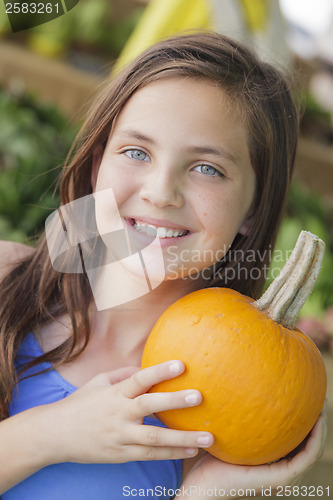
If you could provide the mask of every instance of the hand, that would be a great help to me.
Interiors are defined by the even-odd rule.
[[[231,496],[237,498],[234,493],[244,491],[252,489],[256,491],[255,496],[262,496],[262,489],[271,488],[271,495],[274,495],[278,486],[292,486],[298,483],[302,476],[310,469],[323,453],[327,431],[326,403],[324,408],[312,431],[306,439],[295,451],[277,462],[268,465],[250,466],[233,465],[221,461],[207,453],[195,464],[186,477],[183,483],[184,488],[191,492],[191,499],[199,498],[199,491],[216,489],[216,498],[220,498],[218,490],[225,491],[225,496]]]
[[[129,367],[96,376],[81,388],[66,398],[50,405],[45,406],[48,434],[47,442],[50,450],[50,463],[67,461],[85,463],[120,463],[129,461],[144,460],[179,459],[196,455],[199,447],[209,447],[213,442],[213,436],[205,432],[179,431],[142,424],[145,416],[161,411],[198,405],[202,400],[201,392],[194,390],[187,390],[165,393],[146,393],[156,383],[180,375],[184,370],[184,364],[179,361],[170,361],[141,370],[136,367]]]

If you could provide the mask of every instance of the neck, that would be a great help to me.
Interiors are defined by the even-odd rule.
[[[97,310],[95,303],[91,303],[90,313],[93,335],[101,336],[104,338],[112,336],[115,342],[121,343],[129,349],[134,348],[139,345],[144,345],[149,334],[160,315],[174,302],[185,295],[203,287],[208,285],[198,280],[193,280],[189,279],[184,279],[165,281],[160,286],[136,299],[105,310]]]

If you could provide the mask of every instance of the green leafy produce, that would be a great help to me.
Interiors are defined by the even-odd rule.
[[[40,103],[33,97],[29,95],[14,96],[0,88],[0,239],[10,239],[18,241],[25,241],[26,237],[31,237],[43,228],[44,222],[47,216],[58,204],[56,190],[57,178],[74,136],[74,127],[67,124],[65,118],[52,106]]]

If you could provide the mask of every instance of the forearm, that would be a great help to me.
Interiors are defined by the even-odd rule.
[[[47,416],[48,411],[46,406],[41,406],[23,412],[7,419],[0,423],[0,494],[6,491],[40,469],[52,463],[48,438],[50,434],[48,431]]]

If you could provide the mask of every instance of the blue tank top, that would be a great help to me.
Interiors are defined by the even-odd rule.
[[[1,496],[1,500],[121,500],[128,498],[139,497],[170,499],[180,485],[182,474],[182,460],[166,460],[164,461],[142,461],[117,464],[93,464],[63,463],[47,466],[24,480],[9,490]],[[74,392],[77,388],[64,379],[55,369],[26,379],[20,380],[15,388],[9,411],[11,416],[35,406],[51,403],[64,398]],[[34,335],[30,333],[22,344],[16,360],[16,366],[18,367],[43,353]],[[50,363],[42,363],[28,371],[24,375],[36,373],[46,368],[51,368]],[[164,426],[157,419],[146,417],[143,423],[151,425]]]

